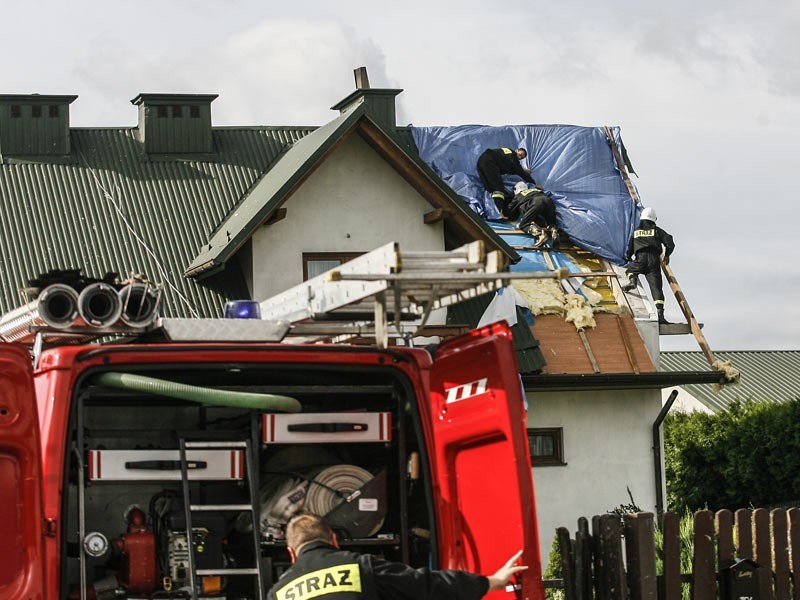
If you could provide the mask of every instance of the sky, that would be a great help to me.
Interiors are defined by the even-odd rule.
[[[364,0],[271,2],[267,0],[61,0],[5,1],[0,93],[78,94],[70,109],[72,127],[135,126],[138,114],[130,101],[140,93],[219,93],[212,107],[214,125],[322,125],[336,116],[329,108],[354,90],[353,68],[366,65],[372,87],[403,88],[398,100],[398,124],[419,126],[471,124],[562,124],[619,126],[636,174],[634,180],[644,205],[657,208],[659,225],[674,235],[677,247],[670,264],[712,350],[800,350],[800,253],[796,247],[800,156],[800,4],[794,0],[725,0],[649,2],[638,0],[508,1],[501,3],[467,0],[385,2]],[[693,336],[661,336],[661,350],[699,350]],[[673,321],[683,320],[677,304],[667,288],[666,316]]]

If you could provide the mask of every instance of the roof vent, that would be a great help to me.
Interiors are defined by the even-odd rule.
[[[147,154],[184,154],[211,153],[213,148],[210,104],[218,95],[184,94],[140,94],[130,102],[138,106],[139,115],[138,124],[139,136]]]
[[[34,156],[61,156],[70,154],[69,105],[78,97],[75,95],[41,95],[37,94],[23,95],[0,95],[0,155],[29,157]]]
[[[354,71],[356,90],[331,108],[343,113],[363,103],[369,115],[377,122],[392,129],[396,128],[396,114],[395,97],[403,91],[402,89],[390,89],[370,88],[368,76],[366,67],[358,67]]]

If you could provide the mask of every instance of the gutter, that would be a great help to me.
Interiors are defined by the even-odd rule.
[[[678,372],[625,373],[603,374],[522,374],[521,378],[525,391],[550,391],[608,389],[660,389],[691,384],[721,384],[726,382],[724,374],[718,371],[682,371]]]
[[[658,518],[664,513],[664,499],[662,487],[662,474],[661,463],[662,459],[661,448],[661,426],[678,395],[678,391],[674,389],[661,409],[653,424],[653,446],[654,468],[656,499],[656,514]]]

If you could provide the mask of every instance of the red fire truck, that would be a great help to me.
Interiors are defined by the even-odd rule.
[[[492,596],[543,600],[534,497],[522,392],[510,329],[501,322],[448,339],[432,349],[378,344],[286,343],[294,323],[278,319],[141,319],[142,307],[153,313],[159,296],[140,284],[91,283],[80,289],[61,284],[48,285],[26,309],[0,323],[4,339],[17,342],[0,344],[0,527],[5,547],[0,554],[0,598],[18,600],[110,600],[114,598],[261,598],[289,563],[281,529],[286,520],[301,508],[325,514],[345,547],[416,565],[492,573],[519,548],[529,569],[509,588]],[[103,344],[88,338],[117,335]]]

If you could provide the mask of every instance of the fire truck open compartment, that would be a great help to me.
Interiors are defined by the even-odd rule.
[[[258,581],[266,590],[290,564],[282,533],[286,518],[303,509],[327,514],[343,546],[423,567],[435,559],[430,488],[421,424],[411,383],[397,370],[389,367],[328,365],[318,363],[158,364],[118,367],[110,370],[208,389],[290,396],[301,403],[300,413],[281,413],[193,402],[168,395],[97,385],[98,369],[85,374],[76,388],[70,422],[64,498],[62,596],[104,599],[178,594],[193,584],[201,597],[259,598]],[[187,507],[190,514],[193,561],[189,562]]]

